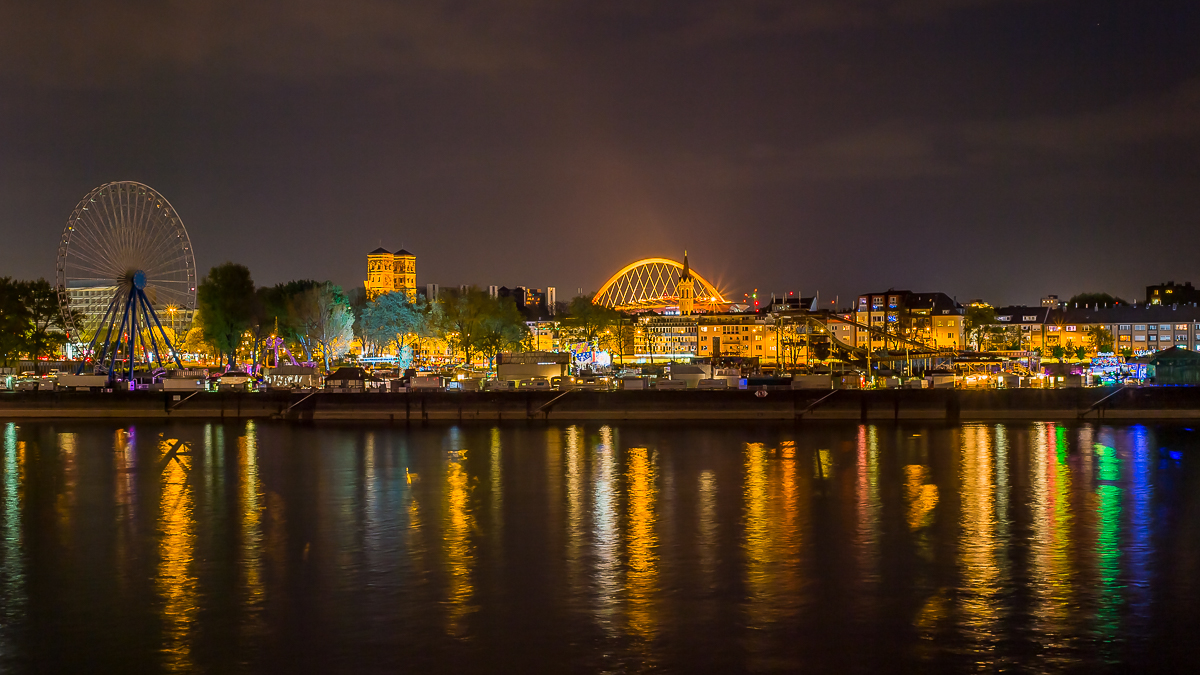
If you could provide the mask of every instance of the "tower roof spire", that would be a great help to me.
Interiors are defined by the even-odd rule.
[[[690,269],[689,267],[687,251],[685,250],[681,280],[690,279]]]

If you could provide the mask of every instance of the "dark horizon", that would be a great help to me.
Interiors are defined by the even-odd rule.
[[[1141,300],[1146,285],[1200,280],[1194,261],[1200,205],[1200,6],[1179,0],[1147,6],[1107,1],[942,0],[658,3],[652,7],[535,0],[518,4],[345,2],[144,6],[130,0],[60,7],[16,0],[0,30],[0,194],[8,207],[0,217],[0,276],[53,278],[56,245],[71,209],[90,189],[115,179],[146,182],[171,200],[192,236],[199,274],[228,259],[248,265],[261,286],[297,278],[328,278],[348,288],[362,285],[368,250],[407,248],[417,254],[418,283],[557,287],[560,299],[595,289],[620,267],[641,257],[688,255],[696,270],[739,297],[743,291],[821,293],[822,301],[893,287],[1006,304],[1036,304],[1043,295],[1099,291]]]

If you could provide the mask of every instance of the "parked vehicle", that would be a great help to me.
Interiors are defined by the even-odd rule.
[[[639,377],[625,377],[620,379],[620,389],[625,390],[646,390],[646,379]]]
[[[219,391],[244,391],[248,390],[253,379],[247,372],[232,370],[219,375],[217,383]]]
[[[409,384],[410,391],[440,391],[445,390],[447,380],[443,376],[420,376],[411,378]]]

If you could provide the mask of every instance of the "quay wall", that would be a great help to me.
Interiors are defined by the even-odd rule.
[[[1062,420],[1079,419],[1136,420],[1200,419],[1200,387],[1130,387],[1124,388],[973,390],[773,390],[760,397],[753,391],[597,391],[364,393],[300,392],[227,393],[203,392],[190,395],[167,392],[86,393],[82,392],[19,392],[0,396],[0,420],[33,419],[211,419],[368,420],[396,422],[535,420],[853,420]]]

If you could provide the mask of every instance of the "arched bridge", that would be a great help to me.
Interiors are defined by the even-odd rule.
[[[682,263],[667,258],[646,258],[627,265],[611,277],[594,296],[593,302],[622,311],[659,310],[678,305],[677,283],[684,267]],[[729,304],[718,289],[691,268],[690,273],[695,282],[694,305],[697,311],[724,311]]]

